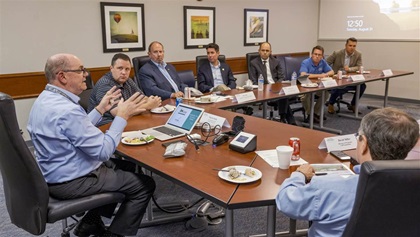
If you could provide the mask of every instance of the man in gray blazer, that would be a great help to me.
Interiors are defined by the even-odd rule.
[[[141,85],[140,87],[147,96],[159,96],[163,100],[170,98],[183,97],[183,92],[185,87],[188,87],[188,85],[184,84],[179,77],[174,66],[170,64],[164,63],[164,47],[160,42],[154,41],[149,45],[148,51],[149,50],[148,54],[151,60],[141,67],[137,76],[139,79]]]
[[[334,51],[332,55],[331,55],[326,59],[327,63],[331,66],[335,73],[336,73],[340,70],[347,73],[356,72],[362,64],[362,54],[358,51],[356,51],[357,39],[352,37],[346,40],[345,49]],[[357,86],[348,86],[344,88],[337,89],[331,90],[331,95],[328,104],[328,111],[331,115],[335,113],[334,104],[339,96],[346,93],[350,90],[355,90]],[[354,112],[355,100],[355,95],[354,95],[350,106],[348,106],[348,109]],[[363,94],[367,86],[364,83],[360,85],[360,98]]]
[[[219,47],[216,43],[209,43],[206,48],[207,56],[209,63],[206,62],[199,66],[197,75],[198,89],[204,93],[213,91],[214,88],[220,85],[225,85],[232,89],[236,89],[236,83],[232,73],[231,69],[228,64],[219,61],[218,58],[220,54]]]
[[[259,49],[259,55],[261,56],[256,58],[251,61],[250,74],[249,72],[250,78],[254,85],[258,85],[258,78],[260,74],[264,76],[264,84],[272,84],[283,81],[284,77],[282,69],[279,61],[272,56],[271,45],[268,41],[260,44]],[[287,123],[291,124],[296,125],[296,123],[287,98],[277,100],[278,104],[278,110],[281,121]]]

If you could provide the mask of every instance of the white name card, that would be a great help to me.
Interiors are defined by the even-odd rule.
[[[327,88],[337,86],[337,84],[336,80],[324,80],[326,81],[321,81],[322,86],[325,88]]]
[[[393,74],[392,70],[390,69],[386,69],[382,71],[383,75],[383,76],[387,77],[388,76],[392,76]]]
[[[336,151],[341,151],[346,150],[355,149],[357,145],[357,141],[355,135],[353,134],[348,134],[350,135],[345,135],[332,137],[328,137],[324,139],[323,140],[318,147],[320,149],[327,149],[327,152]]]
[[[279,94],[289,95],[294,94],[300,93],[300,92],[297,86],[295,85],[296,86],[292,86],[284,87],[282,88]]]
[[[351,80],[355,82],[358,81],[365,81],[365,77],[361,74],[356,74],[358,75],[353,75],[351,76]]]
[[[246,92],[244,93],[236,94],[235,97],[237,102],[240,103],[252,100],[255,100],[256,98],[253,92]]]
[[[221,127],[226,127],[230,128],[231,127],[229,123],[226,118],[222,117],[212,114],[205,112],[204,112],[199,122],[201,124],[205,123],[205,122],[209,123],[211,127],[216,127],[214,126],[218,125]]]

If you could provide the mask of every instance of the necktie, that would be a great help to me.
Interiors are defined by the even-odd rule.
[[[265,60],[263,60],[263,69],[266,73],[267,71],[267,61]]]

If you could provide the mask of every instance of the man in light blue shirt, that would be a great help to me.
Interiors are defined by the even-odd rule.
[[[174,66],[165,62],[164,61],[164,47],[160,42],[154,41],[149,45],[148,51],[149,50],[148,54],[151,60],[141,67],[137,76],[141,86],[140,87],[147,96],[159,96],[164,100],[170,98],[183,97],[183,92],[186,86],[187,87],[189,86],[183,83],[178,75]]]
[[[36,100],[31,110],[27,127],[35,148],[35,157],[49,187],[50,195],[59,199],[70,199],[105,192],[120,192],[125,194],[126,198],[122,203],[113,221],[106,231],[100,216],[105,215],[109,208],[100,207],[89,211],[79,223],[74,232],[78,236],[87,236],[91,235],[110,236],[135,235],[149,201],[155,189],[155,183],[149,176],[133,173],[133,164],[122,160],[110,161],[109,159],[120,141],[122,132],[127,123],[127,119],[145,110],[140,105],[145,102],[142,95],[138,92],[125,101],[121,98],[121,92],[114,85],[105,95],[98,105],[88,114],[78,103],[79,99],[78,95],[86,88],[86,80],[87,72],[80,59],[73,55],[67,54],[58,54],[50,57],[47,61],[45,67],[45,73],[48,83],[43,91]],[[118,102],[118,111],[109,129],[104,133],[95,126],[101,119],[103,114],[112,108]]]
[[[353,207],[358,180],[358,175],[345,176],[335,175],[314,176],[314,172],[313,167],[307,164],[299,167],[296,171],[292,173],[290,178],[286,179],[283,183],[276,199],[276,203],[279,210],[291,218],[312,221],[312,224],[308,232],[308,236],[315,237],[342,236]],[[360,164],[366,161],[375,160],[400,160],[404,159],[417,142],[419,137],[419,126],[416,120],[404,112],[393,108],[377,109],[363,117],[357,136],[357,154],[356,159]],[[355,166],[353,170],[357,173],[361,167]]]

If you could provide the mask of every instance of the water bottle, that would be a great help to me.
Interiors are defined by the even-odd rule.
[[[296,86],[297,84],[297,74],[295,71],[292,73],[291,80],[291,86]]]
[[[264,87],[264,79],[262,74],[260,74],[258,78],[258,91],[263,91]]]

